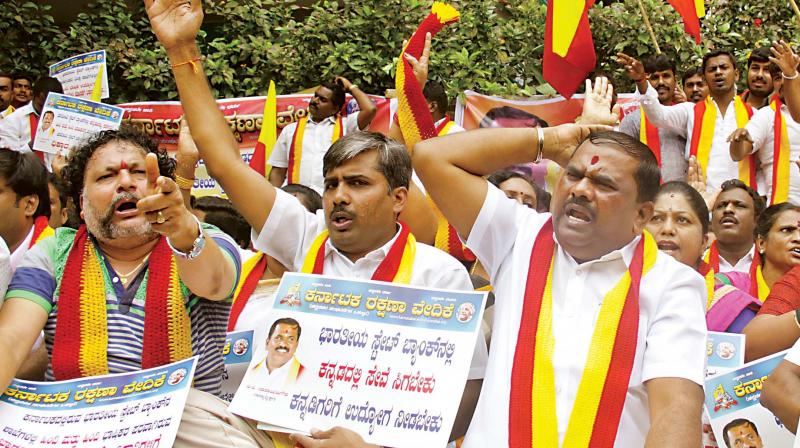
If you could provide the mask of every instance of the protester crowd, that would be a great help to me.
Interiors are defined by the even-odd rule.
[[[352,428],[339,427],[290,437],[257,429],[256,422],[234,415],[220,398],[225,330],[255,330],[255,340],[292,345],[300,335],[299,323],[288,320],[268,328],[261,319],[284,272],[305,272],[368,280],[393,281],[428,288],[467,290],[490,285],[492,294],[472,359],[451,440],[465,447],[514,446],[701,446],[707,331],[745,334],[747,361],[792,349],[765,385],[761,402],[793,432],[800,417],[800,209],[800,58],[785,41],[753,50],[744,62],[723,49],[707,53],[698,67],[679,67],[663,54],[641,61],[621,53],[615,58],[635,86],[640,107],[621,118],[612,82],[603,76],[588,80],[582,116],[574,123],[549,127],[537,117],[522,128],[463,130],[447,114],[450,102],[441,83],[428,79],[431,36],[420,56],[404,55],[421,90],[435,138],[414,139],[407,114],[398,113],[386,136],[369,130],[377,109],[366,94],[343,76],[320,84],[310,101],[308,116],[284,128],[273,149],[268,179],[248,167],[208,85],[195,39],[204,15],[199,1],[145,0],[151,26],[169,57],[184,114],[175,159],[133,126],[99,133],[65,157],[31,150],[47,93],[63,91],[55,78],[0,74],[0,291],[7,291],[0,313],[0,388],[16,378],[53,381],[137,370],[196,356],[200,359],[174,446],[254,446],[355,447],[368,446]],[[513,167],[547,159],[564,170],[550,192]],[[229,199],[191,195],[199,159]],[[729,427],[718,446],[743,446],[746,422]],[[265,381],[281,381],[292,369],[264,361]],[[414,254],[408,272],[389,269],[404,252]],[[346,94],[355,100],[359,112],[342,115]],[[747,91],[737,92],[739,77],[745,75]]]

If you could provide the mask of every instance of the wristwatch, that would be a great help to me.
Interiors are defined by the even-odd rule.
[[[175,255],[188,260],[192,260],[198,257],[204,248],[205,246],[205,234],[198,218],[193,215],[193,217],[198,226],[198,237],[194,241],[190,250],[186,253],[178,250],[173,246],[167,237],[167,243]]]

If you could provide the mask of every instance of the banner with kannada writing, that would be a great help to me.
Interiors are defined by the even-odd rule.
[[[125,111],[123,122],[134,125],[158,142],[159,146],[165,148],[172,153],[176,151],[181,119],[183,112],[179,101],[164,101],[162,102],[144,102],[119,104]],[[238,143],[243,160],[248,163],[256,146],[262,125],[265,97],[248,97],[217,100],[217,104],[225,117]],[[295,94],[293,95],[279,95],[277,99],[277,130],[279,135],[284,127],[308,115],[307,107],[312,94]],[[192,194],[196,196],[222,195],[225,194],[215,180],[209,177],[205,166],[201,159],[195,174],[195,181]],[[388,132],[390,120],[390,100],[383,97],[369,95],[379,109],[369,129],[384,133]],[[345,110],[348,115],[358,110],[356,101],[348,95]]]
[[[119,128],[123,115],[123,110],[119,107],[66,95],[50,92],[47,97],[36,132],[33,149],[44,152],[54,154],[58,153],[67,154],[71,147],[79,145],[85,141],[91,135],[104,130]]]
[[[156,448],[171,446],[176,436],[183,410],[193,380],[197,357],[167,365],[142,371],[55,382],[32,382],[15,379],[0,398],[0,448],[44,446],[101,448],[112,447]]]
[[[73,56],[49,66],[49,76],[57,78],[61,82],[64,94],[90,100],[99,74],[100,78],[101,98],[109,98],[109,93],[107,63],[105,50],[100,50]]]
[[[748,363],[734,370],[707,378],[705,384],[705,403],[717,443],[721,446],[765,446],[772,447],[791,446],[794,437],[772,413],[761,405],[759,401],[763,385],[773,370],[784,358],[786,350]]]
[[[231,401],[243,378],[252,359],[253,351],[253,330],[227,332],[226,341],[223,349],[224,367],[221,398],[227,402]]]
[[[244,379],[231,404],[231,412],[263,422],[272,430],[307,432],[312,428],[346,427],[357,432],[370,443],[399,448],[444,447],[447,443],[467,377],[483,314],[486,292],[431,290],[382,282],[354,280],[286,272],[281,282],[266,326],[270,328],[265,341],[255,341],[256,351]]]

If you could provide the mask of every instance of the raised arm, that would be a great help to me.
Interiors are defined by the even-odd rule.
[[[770,57],[770,61],[778,66],[781,70],[784,81],[783,84],[783,94],[784,98],[793,120],[800,122],[800,80],[798,80],[798,57],[794,52],[789,44],[782,40],[774,43],[771,49],[772,57]]]
[[[337,76],[334,80],[343,87],[345,91],[351,94],[356,101],[359,107],[358,122],[358,126],[360,130],[365,130],[370,124],[374,118],[377,112],[377,108],[373,102],[366,93],[365,93],[357,86],[352,84],[350,81],[343,77]]]
[[[172,66],[182,105],[196,144],[211,176],[219,182],[235,206],[250,224],[259,233],[275,201],[275,188],[263,177],[246,165],[241,159],[237,143],[217,105],[209,87],[203,68],[202,59],[195,40],[204,16],[200,0],[144,0],[152,28],[158,39],[165,48]]]
[[[427,190],[452,225],[466,238],[471,231],[486,196],[487,182],[482,177],[507,166],[536,160],[541,146],[542,157],[556,162],[563,167],[568,161],[575,148],[593,130],[610,129],[605,126],[581,126],[572,123],[544,129],[520,128],[496,129],[485,129],[453,134],[423,141],[415,145],[412,156],[414,166]],[[538,132],[544,137],[539,141]]]

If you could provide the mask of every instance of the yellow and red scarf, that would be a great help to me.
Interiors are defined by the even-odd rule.
[[[42,240],[55,234],[54,229],[49,226],[49,221],[47,217],[43,216],[40,216],[34,219],[34,224],[32,237],[29,243],[29,249]]]
[[[413,265],[416,249],[416,240],[409,230],[407,225],[401,223],[401,230],[384,259],[375,270],[371,278],[373,280],[405,284],[409,284],[411,279]],[[301,270],[302,273],[323,274],[325,254],[325,244],[329,237],[329,233],[326,229],[316,237],[308,251]]]
[[[770,205],[788,201],[788,196],[790,181],[790,171],[792,163],[790,159],[790,147],[785,118],[781,112],[782,102],[779,96],[775,95],[769,106],[775,111],[774,126],[774,135],[772,181],[772,190],[770,200]]]
[[[695,156],[703,171],[707,173],[711,148],[716,124],[716,106],[709,95],[705,100],[694,104],[694,121],[690,149],[690,155]],[[755,189],[757,188],[755,159],[753,155],[748,155],[739,162],[739,179],[747,185]],[[738,128],[744,128],[748,122],[753,113],[752,107],[745,103],[740,96],[734,96],[734,112]]]
[[[403,50],[397,68],[396,87],[398,94],[398,107],[396,116],[407,147],[411,148],[419,141],[447,134],[453,125],[448,116],[436,127],[430,113],[421,87],[417,81],[410,64],[402,55],[408,53],[417,58],[421,56],[424,48],[426,33],[437,34],[444,26],[458,21],[460,13],[451,6],[443,3],[434,2],[430,13],[419,26]],[[428,196],[429,202],[437,220],[437,229],[434,243],[435,247],[446,252],[460,260],[470,262],[475,261],[476,257],[461,242],[456,231],[436,206],[432,199]]]
[[[756,297],[763,302],[769,294],[770,289],[763,277],[761,265],[760,254],[756,250],[748,272],[750,279],[750,288],[748,292],[752,297]],[[709,264],[715,272],[719,272],[720,255],[718,251],[717,241],[713,241],[703,261]]]
[[[639,134],[640,141],[649,147],[657,159],[660,168],[662,163],[661,156],[661,152],[660,139],[657,127],[652,124],[647,118],[643,107],[640,107],[640,136]]]
[[[77,231],[65,265],[60,287],[57,322],[52,357],[53,370],[56,380],[62,380],[108,374],[108,335],[106,307],[105,277],[100,256],[84,225]],[[161,237],[150,255],[145,303],[145,316],[141,365],[143,370],[192,357],[191,326],[181,287],[174,255],[168,245],[165,237]]]
[[[297,123],[294,134],[291,141],[288,157],[287,180],[287,184],[300,183],[300,168],[302,157],[304,133],[308,120],[307,116],[300,119]],[[343,121],[341,115],[337,113],[334,119],[334,126],[332,136],[331,144],[335,143],[338,139],[342,137],[344,132]]]
[[[612,447],[616,437],[636,352],[639,318],[639,293],[641,277],[656,263],[657,247],[651,235],[645,232],[636,248],[628,270],[603,300],[565,437],[563,446],[578,447]],[[536,446],[547,447],[559,446],[554,369],[552,361],[555,344],[552,328],[552,277],[555,248],[552,219],[548,221],[539,232],[532,251],[511,380],[509,416],[509,447],[516,448]]]
[[[715,276],[716,272],[714,268],[709,264],[705,261],[701,260],[696,271],[703,276],[706,286],[707,293],[707,297],[706,312],[710,309],[713,304],[714,300],[715,282]]]
[[[263,275],[267,268],[267,257],[261,252],[258,253],[244,262],[242,266],[242,272],[238,283],[236,287],[229,317],[227,332],[233,331],[235,327],[239,317],[248,301],[258,285],[259,281]]]

